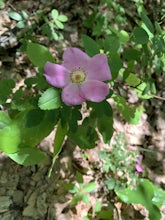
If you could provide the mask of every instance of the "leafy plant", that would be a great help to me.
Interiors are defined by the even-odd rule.
[[[130,203],[139,204],[143,205],[149,212],[149,219],[152,220],[160,220],[161,218],[160,209],[165,203],[165,191],[158,187],[148,180],[146,179],[140,179],[136,188],[132,189],[131,188],[127,188],[123,190],[120,191],[116,190],[116,193],[121,200],[126,203]]]
[[[16,21],[17,21],[17,25],[16,26],[21,29],[26,27],[28,24],[28,19],[29,17],[26,11],[22,10],[20,13],[13,11],[11,11],[7,14],[9,14],[9,17]]]
[[[78,172],[76,173],[76,177],[77,183],[75,184],[67,184],[66,182],[65,187],[70,190],[68,191],[73,194],[74,194],[74,195],[70,204],[72,205],[76,205],[78,202],[82,201],[87,204],[91,203],[90,202],[88,194],[92,192],[96,189],[96,183],[92,182],[90,182],[86,184],[83,183],[83,179],[82,175]]]
[[[109,190],[117,190],[125,188],[130,185],[131,186],[135,186],[138,176],[135,169],[136,161],[136,157],[138,156],[138,152],[137,151],[133,152],[130,151],[126,141],[123,134],[121,132],[115,139],[115,143],[113,144],[113,148],[111,151],[105,150],[100,151],[99,154],[101,160],[103,161],[102,172],[106,174],[105,183],[107,186]]]
[[[64,24],[62,24],[68,21],[68,20],[67,16],[60,14],[59,13],[56,9],[53,9],[51,12],[51,19],[50,19],[45,16],[43,17],[45,22],[45,24],[41,27],[42,31],[42,33],[48,35],[46,36],[50,37],[55,40],[62,39],[63,39],[63,34],[58,31],[59,29],[62,30],[64,29]]]

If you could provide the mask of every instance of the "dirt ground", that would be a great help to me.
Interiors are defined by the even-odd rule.
[[[98,151],[107,147],[101,141],[94,149],[88,150],[86,158],[82,156],[84,152],[74,145],[68,140],[64,143],[63,149],[56,162],[50,178],[48,178],[48,173],[51,163],[51,154],[54,131],[38,146],[46,152],[48,156],[48,160],[41,164],[35,166],[25,167],[16,164],[3,153],[0,154],[0,220],[83,220],[83,218],[91,208],[91,207],[97,200],[106,199],[110,196],[104,189],[100,182],[99,176],[101,167],[96,168],[96,163],[101,166],[98,155]],[[124,132],[129,146],[139,150],[143,156],[143,164],[148,178],[163,189],[165,189],[165,101],[157,98],[142,101],[146,110],[142,115],[140,123],[136,126],[125,123],[115,109],[113,100],[109,99],[114,110],[114,135]],[[7,11],[17,9],[25,9],[31,12],[39,8],[42,9],[42,5],[40,5],[40,1],[34,1],[32,5],[30,1],[23,0],[21,1],[6,1],[5,6],[0,11],[0,59],[0,78],[12,77],[16,78],[19,86],[25,78],[35,74],[35,70],[30,64],[25,54],[21,54],[16,52],[20,45],[17,39],[17,35],[12,31],[15,27],[15,22],[8,17]],[[85,182],[95,181],[100,187],[103,193],[101,196],[97,190],[90,195],[90,205],[85,205],[82,201],[73,207],[69,205],[73,196],[64,188],[64,183],[74,182],[76,170],[82,172]],[[79,27],[80,23],[75,19],[78,13],[81,18],[81,7],[85,7],[83,2],[78,1],[77,9],[73,1],[57,1],[57,8],[71,14],[72,19],[70,23],[70,29],[65,33],[66,37],[65,40],[59,42],[59,48],[64,48],[70,45],[74,46],[79,44]],[[121,219],[130,220],[147,220],[147,212],[139,205],[130,205],[116,204],[120,214]],[[165,97],[165,75],[162,74],[157,80],[158,96]],[[129,103],[137,103],[139,100],[136,95],[128,90]],[[49,46],[50,50],[58,60],[59,53],[55,51],[52,42]],[[165,207],[162,207],[162,220],[165,219]],[[41,42],[45,40],[42,36],[37,36],[41,38]]]

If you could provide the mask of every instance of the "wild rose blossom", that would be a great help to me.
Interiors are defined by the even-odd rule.
[[[143,173],[144,171],[144,170],[141,166],[142,159],[142,155],[138,155],[136,159],[136,166],[135,166],[137,171],[140,173]]]
[[[54,64],[50,62],[46,62],[44,69],[44,74],[48,83],[53,86],[58,88],[62,88],[62,101],[67,105],[78,105],[82,103],[87,100],[94,102],[100,102],[105,99],[109,92],[109,86],[105,83],[103,81],[111,79],[111,75],[106,56],[105,54],[98,54],[92,57],[90,57],[84,52],[77,48],[67,48],[63,55],[63,64]]]

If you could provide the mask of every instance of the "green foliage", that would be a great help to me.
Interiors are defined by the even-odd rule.
[[[139,78],[134,74],[132,73],[131,72],[125,80],[127,84],[128,82],[128,85],[134,87],[138,86],[141,82]]]
[[[114,95],[113,98],[118,109],[120,113],[121,113],[125,120],[131,124],[135,124],[135,125],[139,123],[141,114],[143,112],[143,108],[142,107],[138,108],[134,106],[132,106],[126,103],[125,99],[122,97],[118,95]]]
[[[2,9],[5,5],[4,1],[2,0],[0,0],[0,6]]]
[[[6,113],[2,111],[0,111],[0,130],[9,125],[11,121],[11,120],[7,113]]]
[[[89,204],[90,203],[88,194],[92,192],[96,189],[96,185],[97,186],[95,182],[90,182],[86,184],[82,183],[78,183],[77,185],[72,185],[73,188],[68,191],[73,194],[74,194],[73,199],[72,197],[71,205],[75,205],[79,202],[82,201],[86,204]]]
[[[50,88],[48,89],[43,93],[39,99],[38,106],[39,104],[40,109],[45,110],[51,110],[59,108],[61,105],[61,103],[60,94],[58,90],[53,88]]]
[[[111,66],[111,71],[113,80],[116,79],[120,70],[123,66],[123,63],[119,55],[117,53],[115,54],[110,55],[109,62],[110,68]]]
[[[121,132],[115,139],[115,144],[114,142],[112,151],[104,150],[99,151],[99,156],[102,161],[103,161],[102,172],[105,173],[106,178],[104,182],[109,190],[114,190],[124,189],[128,186],[130,185],[131,186],[135,185],[138,176],[135,172],[136,158],[138,154],[138,152],[133,152],[130,151],[124,136]]]
[[[89,193],[94,191],[96,187],[96,183],[95,182],[91,182],[89,183],[83,187],[83,191],[87,193]]]
[[[49,134],[53,129],[58,119],[58,112],[57,110],[53,110],[45,111],[38,109],[30,109],[32,110],[27,110],[20,113],[17,116],[14,120],[14,124],[18,126],[20,130],[20,134],[21,138],[20,147],[24,146],[25,147],[33,147],[40,143],[45,137],[49,135]]]
[[[14,80],[10,79],[1,79],[0,82],[0,104],[4,104],[9,97],[9,96],[12,92],[12,90],[15,86],[15,84]]]
[[[113,128],[113,120],[112,109],[110,105],[107,101],[104,101],[100,103],[88,103],[89,107],[92,107],[91,116],[91,124],[93,124],[93,122],[98,129],[102,136],[105,143],[110,143],[111,138],[113,134],[114,129]]]
[[[146,44],[148,42],[149,38],[149,37],[147,33],[144,29],[140,27],[136,27],[133,31],[133,34],[135,43],[140,44]]]
[[[62,126],[61,122],[59,122],[58,125],[54,141],[54,156],[57,156],[61,150],[62,144],[67,133],[68,128],[67,124],[63,125]]]
[[[136,188],[132,189],[128,188],[124,190],[120,191],[116,191],[116,193],[121,200],[126,203],[130,203],[139,204],[143,205],[149,212],[149,219],[152,220],[160,220],[161,218],[160,209],[163,204],[165,204],[165,191],[164,191],[153,184],[153,183],[146,179],[140,179],[138,184]]]
[[[27,12],[23,10],[19,12],[11,11],[8,13],[10,18],[16,21],[16,27],[23,29],[18,35],[18,39],[22,44],[21,50],[26,50],[27,56],[34,66],[38,67],[39,71],[35,76],[25,79],[24,85],[14,92],[15,85],[15,81],[11,79],[0,79],[0,103],[6,112],[0,111],[0,150],[4,152],[13,160],[17,163],[26,166],[37,164],[46,159],[45,155],[37,148],[38,144],[53,130],[57,123],[56,133],[54,139],[54,148],[52,164],[49,171],[49,177],[55,162],[62,149],[62,145],[66,136],[76,145],[83,149],[89,149],[95,147],[100,135],[105,143],[109,144],[114,131],[113,126],[113,116],[110,104],[105,100],[100,103],[86,102],[86,112],[90,115],[83,119],[81,111],[85,110],[79,106],[66,106],[61,102],[60,93],[60,89],[50,88],[45,79],[43,72],[44,66],[47,61],[55,62],[53,57],[46,47],[37,43],[33,33],[37,30],[37,33],[47,35],[49,41],[52,39],[56,41],[64,38],[63,33],[68,17],[62,14],[56,9],[52,9],[48,7],[43,11],[38,10],[30,16]],[[111,91],[107,98],[112,97],[118,110],[125,120],[127,122],[135,125],[139,123],[143,108],[142,106],[128,104],[125,98],[116,93],[121,91],[123,86],[135,91],[139,98],[146,99],[153,98],[157,91],[155,79],[155,75],[160,75],[165,69],[165,32],[161,26],[161,22],[154,20],[154,15],[151,20],[144,7],[142,0],[135,0],[130,2],[131,14],[129,8],[124,8],[125,4],[121,1],[102,0],[92,7],[91,6],[89,15],[83,23],[83,29],[82,42],[85,50],[89,56],[93,56],[99,53],[106,53],[112,74],[112,80],[110,81]],[[116,139],[111,151],[103,150],[98,153],[103,164],[101,172],[104,174],[104,182],[108,190],[116,193],[119,199],[126,203],[142,204],[149,212],[149,216],[151,220],[158,220],[161,218],[160,211],[161,206],[165,203],[165,191],[152,184],[149,180],[143,179],[138,179],[138,175],[135,169],[136,159],[139,152],[131,152],[125,140],[124,136],[120,134]],[[90,204],[89,193],[93,193],[96,188],[95,182],[84,184],[82,174],[76,173],[76,183],[65,184],[65,187],[74,195],[70,205],[76,205],[80,200],[86,204]],[[97,201],[84,219],[113,219],[113,208],[109,205],[105,208],[101,202]],[[0,7],[5,5],[4,1],[0,0]],[[116,89],[119,84],[120,88]]]
[[[154,24],[148,16],[146,11],[141,1],[135,1],[129,4],[131,8],[137,7],[137,17],[131,19],[135,20],[134,25],[129,21],[130,17],[126,15],[129,14],[119,1],[115,1],[101,0],[99,7],[93,8],[93,12],[89,16],[83,23],[85,27],[91,31],[92,42],[87,44],[87,48],[93,47],[97,48],[96,45],[99,45],[99,49],[103,49],[108,56],[110,66],[113,78],[113,80],[121,77],[119,74],[122,70],[129,75],[129,74],[136,73],[136,79],[131,78],[131,84],[129,83],[130,79],[127,79],[127,83],[132,87],[137,86],[137,81],[147,83],[144,89],[144,93],[140,95],[137,87],[135,90],[140,98],[152,98],[152,94],[156,94],[156,89],[153,76],[154,73],[158,74],[162,73],[165,69],[165,60],[164,56],[165,46],[165,42],[164,35],[165,33],[160,24],[156,20]],[[99,30],[97,33],[94,26],[99,26]],[[104,2],[106,6],[106,9],[101,7],[103,7],[102,2]],[[104,36],[104,39],[101,37]],[[98,20],[95,18],[99,18]],[[88,50],[88,54],[90,53]],[[126,29],[122,28],[125,27]]]
[[[150,93],[150,84],[148,83],[142,82],[144,83],[142,83],[139,85],[134,89],[136,92],[138,96],[139,97],[144,99],[148,99],[152,98],[151,94]]]
[[[0,130],[0,150],[8,154],[10,153],[14,153],[18,151],[18,148],[19,144],[21,141],[20,135],[20,131],[18,126],[12,123],[10,123],[10,124],[6,126]]]
[[[58,11],[55,9],[54,8],[51,12],[51,15],[53,20],[55,24],[59,29],[63,29],[64,27],[64,26],[62,22],[66,22],[68,20],[67,16],[63,15],[59,15]]]
[[[95,143],[98,139],[98,136],[96,131],[95,128],[94,128],[87,123],[86,122],[84,123],[77,128],[76,132],[70,132],[68,135],[69,138],[76,144],[81,148],[84,149],[88,149],[93,148],[95,147]]]
[[[17,21],[17,25],[16,26],[21,29],[26,27],[27,24],[28,26],[28,13],[27,15],[26,11],[22,10],[20,13],[12,11],[11,11],[8,13],[9,17],[16,21]]]
[[[64,23],[68,21],[68,20],[67,16],[60,14],[59,13],[56,9],[54,9],[50,12],[47,8],[44,10],[38,10],[32,14],[27,14],[27,12],[23,10],[19,12],[13,11],[8,12],[9,17],[17,22],[16,26],[20,29],[21,29],[25,30],[20,33],[22,34],[18,34],[20,42],[22,43],[21,50],[25,50],[27,40],[31,40],[34,41],[36,40],[33,36],[34,31],[39,30],[42,34],[47,36],[49,41],[50,40],[56,40],[56,41],[64,38],[62,33],[61,32],[64,28]],[[2,7],[3,5],[3,1],[1,0],[2,2]],[[49,12],[50,13],[50,17],[49,14]],[[39,25],[42,24],[41,26]]]
[[[12,160],[21,165],[28,166],[30,166],[41,163],[42,162],[46,159],[46,156],[39,150],[35,148],[23,148],[19,149],[16,153],[8,154],[8,155]]]
[[[9,153],[13,153],[18,151],[18,147],[20,142],[20,131],[18,126],[13,123],[13,122],[7,114],[3,112],[0,112],[0,150],[8,154]]]
[[[51,54],[46,47],[43,46],[39,44],[28,42],[27,47],[27,52],[26,50],[28,57],[33,64],[38,67],[43,68],[45,64],[47,61],[54,62],[54,59]]]
[[[86,35],[82,35],[83,44],[86,52],[89,56],[93,56],[99,53],[100,51],[100,47],[97,43],[97,42],[93,40],[93,39]]]
[[[110,143],[111,138],[113,134],[114,129],[113,128],[113,117],[109,117],[104,115],[102,117],[98,118],[97,123],[97,125],[98,129],[102,136],[105,143]]]
[[[49,19],[47,16],[43,16],[43,18],[45,22],[44,26],[43,24],[41,28],[42,29],[42,33],[47,35],[50,38],[56,41],[60,39],[63,39],[63,34],[58,30],[63,30],[64,28],[64,24],[62,24],[68,21],[68,20],[67,16],[59,14],[58,10],[54,9],[51,12],[51,18],[53,19]]]
[[[63,125],[62,124],[60,120],[58,123],[58,124],[54,140],[54,146],[53,157],[52,164],[49,171],[48,176],[50,177],[54,164],[58,156],[62,149],[62,145],[64,141],[65,136],[67,135],[68,129],[68,128],[67,124]]]
[[[96,201],[96,203],[94,205],[94,212],[100,212],[102,207],[102,203],[100,201]]]
[[[17,21],[21,21],[22,20],[22,16],[18,13],[13,11],[10,11],[9,14],[10,18],[11,18]]]

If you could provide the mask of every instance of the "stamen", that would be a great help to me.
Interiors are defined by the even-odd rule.
[[[75,69],[71,72],[71,79],[73,83],[80,83],[84,81],[86,77],[86,72],[82,69],[79,67]]]

